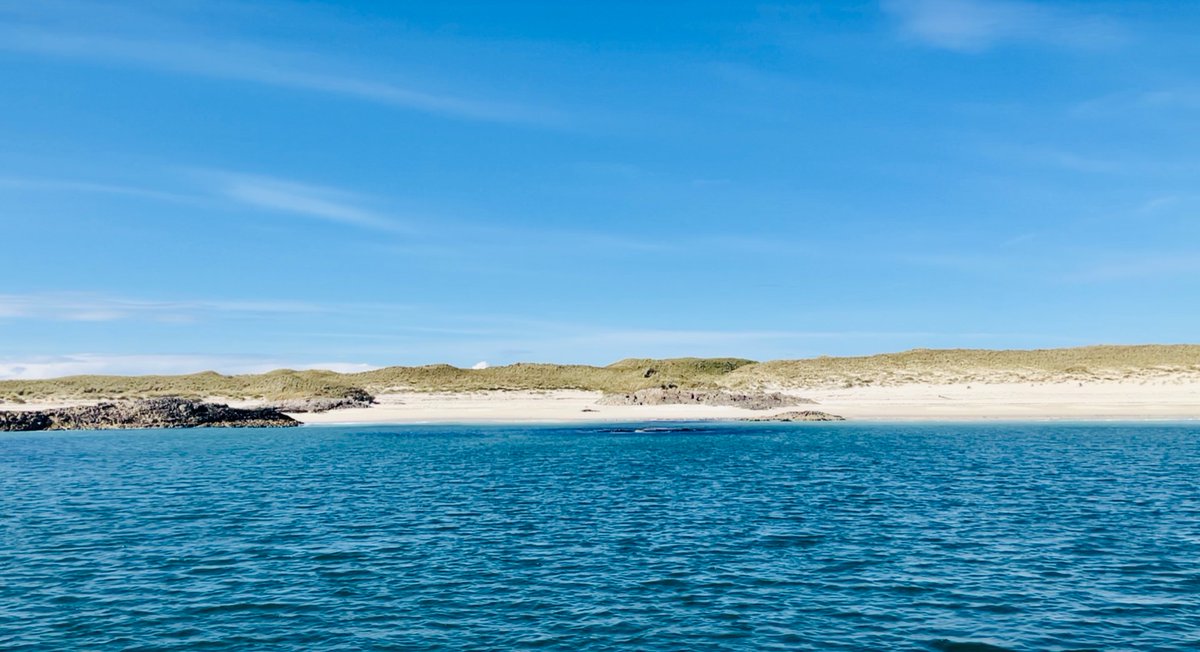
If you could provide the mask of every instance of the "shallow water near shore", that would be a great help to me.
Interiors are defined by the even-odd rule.
[[[1200,424],[729,424],[562,426],[374,426],[223,430],[68,432],[0,435],[0,650],[421,650],[460,649],[637,650],[1180,650],[1200,648]]]

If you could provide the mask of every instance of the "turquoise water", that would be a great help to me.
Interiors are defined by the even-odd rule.
[[[630,650],[1200,650],[1200,425],[802,425],[700,425],[645,433],[634,427],[384,427],[11,434],[0,436],[0,650],[432,650],[457,649]]]

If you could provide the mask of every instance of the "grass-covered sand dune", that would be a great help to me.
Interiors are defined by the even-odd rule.
[[[930,384],[977,383],[1134,381],[1192,377],[1200,377],[1200,345],[1153,345],[1119,346],[1110,345],[1036,350],[920,349],[897,353],[857,357],[823,357],[799,360],[781,360],[759,363],[739,369],[725,377],[723,381],[736,386],[777,385],[784,387],[818,387],[889,386],[918,383]]]
[[[523,363],[477,370],[442,365],[395,367],[350,374],[321,371],[279,370],[264,374],[227,376],[212,372],[174,376],[77,376],[43,380],[0,381],[0,400],[11,402],[57,400],[94,400],[158,396],[275,400],[348,396],[361,389],[377,395],[391,391],[576,390],[623,392],[665,385],[746,389],[779,388],[791,389],[913,384],[1163,380],[1200,377],[1200,345],[1140,345],[1031,350],[920,349],[898,353],[856,357],[830,357],[762,362],[730,358],[627,359],[604,367]]]

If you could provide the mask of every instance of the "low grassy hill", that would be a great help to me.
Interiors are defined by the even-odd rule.
[[[724,383],[737,387],[842,387],[920,383],[989,383],[1147,380],[1200,376],[1200,345],[1155,345],[1115,346],[1111,345],[1037,350],[917,349],[904,352],[857,357],[821,357],[809,359],[769,361],[738,369],[723,378]]]
[[[213,372],[173,376],[77,376],[43,380],[0,380],[0,400],[11,402],[46,400],[98,400],[161,396],[277,400],[348,396],[360,389],[376,394],[390,391],[579,390],[622,392],[666,385],[701,388],[726,387],[741,389],[843,387],[931,382],[936,383],[963,382],[971,383],[1080,381],[1200,378],[1200,345],[1144,345],[1032,350],[919,349],[898,353],[856,357],[831,357],[763,362],[732,358],[626,359],[604,367],[524,363],[473,370],[444,365],[387,368],[350,374],[321,371],[280,370],[255,375],[224,375]]]

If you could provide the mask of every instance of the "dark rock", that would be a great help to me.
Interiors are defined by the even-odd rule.
[[[709,389],[684,389],[673,386],[644,389],[629,393],[605,395],[598,403],[605,405],[696,405],[729,406],[755,410],[763,410],[805,404],[815,404],[813,400],[776,393],[749,394]]]
[[[355,388],[344,396],[338,397],[319,397],[272,402],[269,406],[281,412],[290,413],[311,413],[324,412],[332,410],[356,408],[366,408],[375,404],[375,398],[364,390]]]
[[[22,411],[0,412],[0,431],[63,430],[120,429],[211,427],[285,427],[298,426],[299,422],[273,408],[241,409],[224,405],[177,398],[157,398],[37,411]]]
[[[44,413],[32,411],[15,411],[11,412],[0,412],[0,431],[35,431],[47,429],[52,422]]]
[[[814,410],[805,410],[803,411],[792,411],[771,415],[747,418],[743,421],[762,421],[785,422],[820,422],[845,421],[844,417]]]

